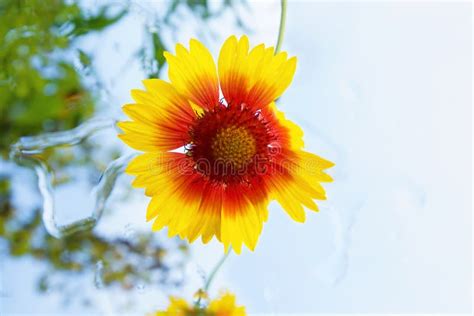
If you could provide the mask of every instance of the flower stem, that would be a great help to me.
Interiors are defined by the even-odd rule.
[[[275,50],[275,54],[276,54],[280,51],[284,36],[284,34],[286,23],[286,22],[287,0],[281,0],[281,8],[280,23],[279,30],[276,47]]]
[[[231,246],[228,251],[223,256],[213,269],[210,274],[205,284],[204,289],[205,292],[208,292],[209,289],[215,276],[228,257],[232,250]]]
[[[201,302],[202,298],[202,294],[208,295],[208,292],[211,284],[215,276],[228,257],[232,249],[230,246],[228,250],[223,256],[216,265],[211,272],[207,280],[203,289],[198,291],[201,292],[199,297],[197,301],[195,302],[195,306],[198,310],[202,310]]]

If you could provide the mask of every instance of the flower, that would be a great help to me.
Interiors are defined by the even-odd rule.
[[[219,298],[212,301],[210,303],[207,307],[200,308],[195,305],[191,306],[184,299],[175,297],[170,297],[170,304],[166,311],[159,311],[149,316],[165,316],[169,315],[178,316],[191,316],[195,315],[210,316],[246,316],[245,307],[236,305],[236,299],[234,295],[228,292],[222,294]]]
[[[133,120],[118,123],[123,132],[119,137],[132,148],[146,152],[132,160],[125,172],[135,176],[132,186],[145,188],[145,194],[152,198],[147,210],[147,220],[154,220],[152,227],[154,231],[167,227],[170,236],[178,235],[192,242],[200,236],[205,244],[215,236],[228,249],[230,245],[239,254],[243,244],[253,251],[268,215],[267,207],[271,200],[276,200],[293,220],[305,222],[305,208],[318,211],[315,201],[326,199],[325,192],[320,183],[332,181],[331,177],[323,172],[334,164],[303,149],[302,130],[277,109],[274,101],[279,98],[292,81],[296,66],[296,57],[288,58],[286,51],[274,55],[274,49],[259,45],[249,51],[249,38],[231,36],[225,41],[220,52],[217,69],[211,54],[199,41],[191,39],[189,51],[178,43],[175,56],[165,51],[171,83],[158,79],[143,80],[146,91],[132,89],[132,96],[136,103],[123,106],[123,110]]]

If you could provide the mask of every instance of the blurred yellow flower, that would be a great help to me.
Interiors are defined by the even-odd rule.
[[[217,299],[211,301],[207,307],[201,308],[188,304],[183,298],[170,297],[170,304],[166,311],[159,311],[149,315],[150,316],[196,316],[200,315],[205,316],[241,316],[246,315],[245,307],[236,305],[236,299],[234,295],[230,293],[224,293]]]
[[[169,83],[159,79],[143,80],[146,90],[132,90],[132,96],[136,103],[123,106],[123,110],[133,120],[118,123],[123,132],[119,137],[132,148],[145,152],[130,163],[126,171],[136,177],[132,186],[145,188],[145,193],[152,198],[147,210],[147,220],[154,220],[153,231],[167,227],[170,236],[178,235],[192,242],[200,236],[205,244],[216,236],[228,250],[230,245],[239,254],[243,244],[253,251],[268,215],[268,203],[275,199],[295,221],[305,222],[305,208],[318,211],[315,201],[326,199],[325,191],[319,183],[333,180],[322,171],[334,165],[329,161],[303,150],[303,131],[276,108],[274,101],[281,96],[291,82],[296,68],[296,57],[289,58],[286,52],[277,53],[261,44],[250,50],[248,38],[231,36],[225,41],[220,52],[217,68],[211,54],[203,44],[193,39],[188,50],[178,43],[175,55],[164,53],[169,65]],[[185,153],[175,152],[182,147]]]

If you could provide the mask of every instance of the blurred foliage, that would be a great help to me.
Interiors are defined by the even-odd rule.
[[[3,238],[8,254],[14,257],[30,256],[49,265],[48,272],[42,276],[38,285],[39,290],[44,291],[49,290],[49,279],[53,277],[55,273],[74,273],[78,274],[100,272],[100,280],[96,280],[96,286],[106,286],[117,285],[126,290],[135,288],[137,284],[155,283],[170,286],[179,286],[182,281],[173,277],[170,273],[173,269],[180,269],[176,266],[171,266],[163,260],[170,250],[175,257],[177,251],[184,255],[187,251],[186,243],[176,240],[169,244],[166,248],[155,240],[152,233],[146,234],[133,234],[133,238],[121,237],[110,239],[101,236],[92,231],[80,232],[62,239],[57,239],[48,234],[42,223],[40,209],[36,209],[25,219],[20,219],[16,216],[16,211],[11,202],[11,192],[8,178],[1,178],[0,183],[0,242]],[[102,271],[95,271],[98,262],[104,265]]]
[[[236,9],[237,4],[246,5],[246,0],[224,0],[220,2],[208,0],[170,0],[163,16],[159,17],[155,17],[148,30],[148,43],[144,43],[143,47],[138,52],[137,57],[141,60],[143,69],[149,78],[159,78],[166,63],[163,53],[173,47],[168,47],[162,37],[163,33],[175,33],[185,21],[189,20],[189,14],[203,24],[220,17],[229,10],[232,13],[236,24],[239,28],[245,29],[246,28]],[[207,30],[205,27],[201,30]],[[209,31],[213,30],[207,29]]]
[[[149,79],[150,78],[156,78],[160,77],[160,73],[166,63],[166,60],[164,56],[164,53],[166,49],[164,43],[163,43],[161,38],[158,33],[154,32],[149,34],[151,34],[151,39],[153,50],[152,48],[153,53],[152,60],[156,65],[156,67],[152,68],[151,69],[148,74]],[[153,69],[156,68],[156,70]]]
[[[77,38],[90,33],[102,30],[118,21],[126,14],[125,10],[111,15],[109,6],[105,5],[98,9],[98,13],[86,14],[77,4],[58,0],[0,0],[0,39],[0,109],[0,126],[2,133],[0,140],[0,156],[7,157],[9,145],[23,135],[35,135],[41,132],[63,130],[73,128],[94,112],[94,96],[84,87],[79,70],[75,68],[70,54],[74,49],[74,44]],[[79,58],[82,63],[91,63],[85,52],[79,51]]]
[[[215,10],[212,10],[211,5],[212,0],[171,0],[167,11],[164,18],[164,22],[167,24],[172,24],[171,20],[180,8],[184,7],[200,19],[204,21],[209,19],[218,17],[223,14],[226,10],[230,9],[234,9],[236,4],[238,3],[246,5],[246,0],[226,0],[222,1],[220,7]],[[239,27],[245,27],[244,24],[235,10],[233,10],[234,15],[236,22]],[[216,3],[214,0],[214,4]]]

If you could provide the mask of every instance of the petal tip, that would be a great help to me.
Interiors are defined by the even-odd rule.
[[[122,139],[123,141],[122,137],[125,136],[125,126],[127,125],[128,121],[120,121],[116,123],[116,127],[117,127],[123,132],[122,134],[118,134],[118,137]]]

